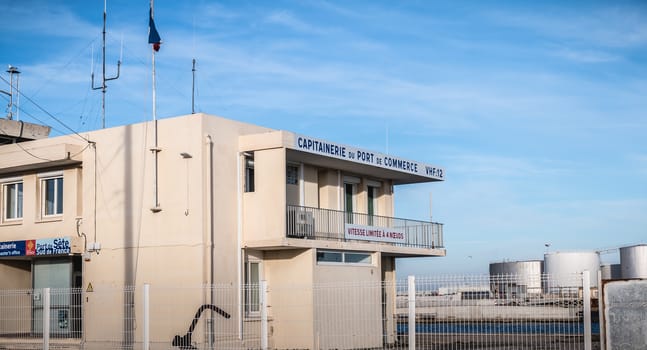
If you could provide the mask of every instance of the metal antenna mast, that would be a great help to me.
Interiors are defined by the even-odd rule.
[[[107,87],[106,82],[111,80],[115,80],[119,78],[120,73],[121,57],[118,61],[117,66],[117,72],[116,76],[107,78],[106,75],[106,36],[107,0],[104,0],[103,24],[102,39],[102,84],[96,88],[94,85],[94,70],[92,66],[91,76],[92,84],[92,89],[95,90],[102,89],[102,128],[105,128],[105,99],[106,91]]]
[[[195,69],[196,62],[195,57],[192,62],[193,66],[192,64],[192,114],[195,114],[195,77],[196,67]]]
[[[10,99],[9,103],[7,107],[7,119],[12,120],[13,118],[14,101],[13,98],[14,94],[14,90],[18,91],[19,89],[19,76],[20,72],[16,66],[9,65],[6,72],[10,74],[10,91],[8,92],[1,90],[0,91],[1,92],[8,95]],[[19,98],[20,94],[18,94],[17,97],[16,120],[18,120],[19,114]],[[14,75],[16,75],[16,84],[14,89]]]

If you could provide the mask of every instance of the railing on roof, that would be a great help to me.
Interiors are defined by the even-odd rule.
[[[399,229],[404,232],[404,241],[400,243],[377,242],[373,243],[405,247],[428,248],[428,249],[443,248],[443,224],[439,223],[358,213],[327,209],[292,205],[287,205],[286,213],[287,217],[286,234],[288,238],[301,238],[321,240],[354,241],[345,237],[345,224],[350,224],[374,227]]]

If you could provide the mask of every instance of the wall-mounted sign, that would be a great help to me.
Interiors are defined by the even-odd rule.
[[[67,255],[71,253],[71,243],[69,237],[65,237],[61,238],[54,238],[30,240],[18,241],[0,242],[0,257],[27,256],[63,255]]]
[[[345,224],[345,230],[344,234],[346,239],[373,241],[395,243],[406,243],[406,234],[403,229],[369,226],[350,224]]]
[[[36,240],[36,255],[55,255],[70,254],[71,250],[71,246],[69,238],[52,238],[50,239],[42,239]]]
[[[11,241],[7,242],[0,242],[0,257],[23,256],[25,255],[25,241]]]
[[[413,161],[376,152],[365,150],[350,146],[329,142],[297,134],[295,134],[295,143],[292,148],[302,151],[359,163],[375,166],[386,169],[418,175],[432,179],[441,180],[445,180],[445,173],[444,168]]]

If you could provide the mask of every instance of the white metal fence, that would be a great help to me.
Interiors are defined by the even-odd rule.
[[[141,286],[122,288],[95,286],[91,291],[78,289],[0,290],[0,349],[315,349],[590,349],[599,347],[591,337],[597,333],[597,325],[591,322],[590,297],[587,278],[578,275],[558,279],[541,276],[541,289],[526,288],[517,276],[455,276],[419,277],[383,283],[375,282],[331,283],[310,285],[294,284],[261,284],[239,288],[229,285],[186,287]]]

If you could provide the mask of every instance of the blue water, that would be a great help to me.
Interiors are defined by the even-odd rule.
[[[416,323],[416,333],[464,334],[564,334],[571,335],[584,334],[584,323],[570,323],[550,322],[542,323],[538,322],[534,323],[530,322],[524,323],[486,322],[477,322],[473,323],[461,322],[435,322],[431,323]],[[397,326],[398,333],[403,334],[408,333],[408,323],[399,323]],[[599,334],[599,323],[592,323],[592,334]]]

